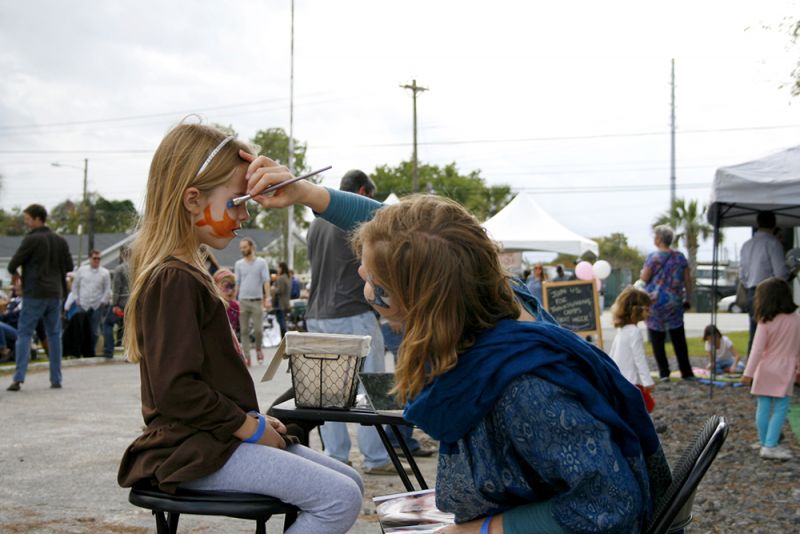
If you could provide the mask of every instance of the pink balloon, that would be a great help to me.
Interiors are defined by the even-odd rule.
[[[586,261],[581,261],[576,265],[575,270],[575,274],[578,279],[583,280],[592,280],[594,277],[594,272],[592,266],[592,264]]]

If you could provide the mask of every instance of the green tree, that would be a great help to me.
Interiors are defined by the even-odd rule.
[[[599,257],[589,250],[579,257],[569,254],[560,254],[550,263],[555,264],[561,264],[568,268],[574,268],[578,261],[588,261],[592,263],[598,259],[607,260],[614,269],[629,269],[637,276],[642,267],[645,259],[641,252],[628,244],[627,236],[620,232],[615,232],[605,236],[591,238],[598,244]]]
[[[477,169],[466,174],[459,173],[454,162],[442,167],[428,164],[419,164],[420,183],[423,190],[453,199],[462,205],[483,222],[501,210],[513,197],[510,187],[504,185],[488,187]],[[395,167],[384,165],[376,168],[372,176],[378,188],[376,199],[382,201],[392,192],[401,197],[412,192],[412,172],[413,166],[411,161],[404,161]]]
[[[114,233],[131,231],[134,227],[138,218],[138,214],[131,200],[110,200],[98,195],[94,202],[94,209],[95,213],[94,228],[94,233]],[[88,209],[80,203],[68,199],[60,203],[51,210],[48,219],[49,226],[58,233],[77,234],[79,224],[83,224],[83,234],[88,233]]]
[[[288,258],[288,241],[286,237],[288,232],[287,215],[287,209],[293,209],[295,227],[304,229],[308,227],[308,223],[304,218],[305,208],[301,206],[295,206],[291,208],[262,210],[245,225],[245,227],[270,229],[279,230],[283,238],[283,259]],[[289,137],[282,128],[271,128],[264,130],[259,130],[250,142],[258,147],[258,155],[264,155],[282,165],[289,165]],[[306,173],[310,170],[306,162],[307,145],[294,139],[294,170],[297,175]],[[316,182],[321,178],[317,177]]]
[[[95,233],[115,233],[133,231],[138,219],[138,214],[132,200],[108,200],[102,197],[98,196],[95,202]]]
[[[591,238],[598,243],[599,257],[609,262],[613,268],[625,269],[629,269],[637,275],[643,265],[645,258],[639,250],[629,245],[627,238],[623,233],[618,232],[602,237]]]
[[[670,210],[660,215],[654,223],[653,227],[664,224],[669,224],[675,231],[675,238],[672,244],[672,248],[677,248],[683,242],[688,254],[688,260],[691,276],[691,284],[690,291],[693,300],[692,304],[696,309],[696,294],[695,287],[696,283],[697,255],[700,239],[705,240],[713,233],[713,228],[705,222],[706,206],[700,207],[696,200],[685,201],[684,199],[676,199],[673,203]]]
[[[15,207],[8,211],[0,209],[0,235],[15,236],[23,235],[28,231],[24,224],[22,210],[20,207]]]
[[[560,264],[567,268],[574,268],[578,262],[583,260],[592,261],[596,257],[589,252],[585,252],[580,258],[572,254],[559,253],[549,264],[556,265]],[[534,264],[526,264],[526,268],[532,268]]]
[[[796,17],[785,17],[779,25],[780,31],[786,31],[789,36],[792,48],[796,50],[800,41],[800,18]],[[792,81],[790,85],[790,92],[792,96],[800,96],[800,59],[796,63],[791,73]]]
[[[86,211],[81,202],[76,202],[68,199],[56,205],[49,213],[48,223],[51,228],[58,233],[67,234],[76,234],[79,225],[84,224],[83,230],[85,234],[88,230],[86,223]]]

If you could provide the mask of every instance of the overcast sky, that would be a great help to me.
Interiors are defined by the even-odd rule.
[[[454,161],[463,173],[478,169],[489,184],[509,184],[514,191],[534,190],[541,205],[567,227],[588,237],[623,231],[641,251],[651,250],[650,223],[669,203],[670,58],[676,58],[678,196],[707,202],[715,168],[756,158],[798,144],[800,101],[791,99],[786,84],[798,56],[780,22],[797,11],[797,2],[738,1],[602,2],[296,0],[295,9],[294,137],[307,143],[310,167],[333,165],[324,182],[333,186],[347,169],[394,165],[411,156],[412,106],[411,93],[398,86],[414,79],[429,90],[418,96],[419,159],[440,166]],[[259,129],[289,126],[290,0],[233,1],[75,0],[0,0],[0,208],[39,202],[50,208],[66,198],[81,197],[83,158],[89,158],[89,190],[111,199],[131,199],[140,207],[151,154],[166,131],[188,113],[199,113],[209,122],[228,124],[248,139]],[[747,236],[745,230],[732,230],[727,237],[731,257]]]

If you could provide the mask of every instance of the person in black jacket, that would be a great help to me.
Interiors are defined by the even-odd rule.
[[[30,352],[32,334],[40,318],[44,320],[45,330],[49,343],[50,378],[51,388],[60,388],[62,380],[61,371],[62,348],[61,341],[61,312],[63,301],[66,295],[66,274],[74,268],[68,245],[65,240],[50,230],[46,225],[47,211],[42,205],[32,204],[23,211],[24,224],[28,227],[29,231],[8,265],[8,270],[12,276],[12,283],[18,286],[21,282],[23,301],[18,324],[18,337],[15,349],[16,357],[16,369],[13,380],[7,391],[18,391],[25,379]],[[17,271],[21,266],[22,274]]]

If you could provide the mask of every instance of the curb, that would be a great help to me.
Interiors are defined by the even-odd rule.
[[[63,368],[95,365],[129,363],[122,354],[116,355],[113,358],[109,359],[102,356],[98,356],[86,358],[78,358],[70,357],[62,360],[61,367]],[[45,361],[41,361],[37,360],[29,361],[28,372],[36,372],[49,370],[49,361],[45,359]],[[13,361],[5,364],[0,365],[0,376],[12,375],[15,371],[15,365]]]

